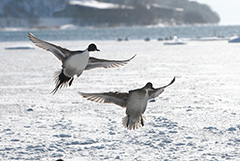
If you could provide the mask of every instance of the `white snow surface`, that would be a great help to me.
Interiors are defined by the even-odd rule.
[[[102,9],[115,8],[119,8],[120,6],[116,4],[111,3],[101,2],[94,0],[86,0],[88,1],[84,0],[86,1],[82,0],[70,0],[69,3],[73,5],[79,5],[89,7],[97,8]]]
[[[162,42],[154,41],[147,42],[138,40],[125,42],[109,41],[95,41],[101,52],[91,53],[93,57],[112,59],[127,59],[137,54],[133,60],[123,67],[111,69],[98,69],[86,71],[74,81],[72,87],[59,90],[55,95],[49,94],[54,87],[53,75],[55,71],[61,68],[61,63],[50,53],[38,48],[31,50],[5,50],[5,46],[31,44],[31,42],[0,42],[0,49],[0,97],[0,160],[31,160],[54,161],[61,158],[66,161],[89,160],[133,160],[137,161],[148,160],[240,160],[240,101],[239,97],[240,85],[240,47],[236,44],[230,44],[226,41],[196,42],[190,42],[183,46],[164,46]],[[122,119],[125,115],[125,110],[113,104],[102,104],[89,101],[81,97],[77,92],[103,92],[116,91],[123,92],[133,89],[142,87],[149,81],[153,83],[154,87],[158,87],[168,84],[174,76],[177,76],[175,83],[169,87],[153,102],[149,102],[145,114],[147,119],[144,127],[134,131],[126,130],[121,123]],[[71,49],[84,49],[93,41],[57,41],[52,43]]]

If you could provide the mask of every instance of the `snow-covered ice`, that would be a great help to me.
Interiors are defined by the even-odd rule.
[[[165,46],[162,42],[154,41],[148,42],[137,40],[124,42],[110,41],[95,41],[101,52],[92,53],[93,57],[112,59],[126,59],[137,54],[133,60],[123,67],[111,69],[97,69],[85,72],[75,81],[71,87],[60,90],[54,95],[49,94],[54,87],[53,75],[55,71],[61,68],[61,63],[50,53],[38,48],[31,50],[4,50],[6,46],[31,44],[31,42],[0,42],[0,111],[0,160],[56,160],[61,158],[67,161],[84,160],[190,160],[240,160],[240,112],[239,108],[240,102],[239,98],[240,84],[240,47],[236,44],[230,44],[226,41],[196,42],[190,42],[183,46]],[[153,102],[149,102],[145,115],[147,119],[144,127],[134,131],[126,130],[121,123],[122,119],[125,115],[124,109],[113,104],[101,104],[89,101],[81,97],[77,92],[101,92],[118,91],[123,92],[144,86],[149,80],[156,87],[167,84],[174,76],[178,76],[175,83],[167,89]],[[84,49],[91,41],[59,41],[54,43],[70,49]]]
[[[78,5],[83,6],[96,8],[100,9],[115,8],[120,8],[120,5],[115,4],[111,3],[101,2],[93,0],[89,1],[85,1],[71,0],[69,3],[73,5]]]

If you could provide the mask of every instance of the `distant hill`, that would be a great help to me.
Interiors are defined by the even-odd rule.
[[[206,5],[200,4],[196,2],[187,0],[143,0],[145,1],[137,0],[65,0],[0,0],[0,27],[58,27],[62,25],[71,24],[82,26],[121,26],[144,25],[155,25],[159,24],[168,25],[197,24],[217,24],[220,20],[219,16]]]

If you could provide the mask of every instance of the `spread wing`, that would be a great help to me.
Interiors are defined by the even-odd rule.
[[[154,89],[149,91],[149,99],[152,99],[157,97],[163,92],[165,88],[169,86],[175,82],[175,76],[173,79],[169,84],[159,88]]]
[[[92,57],[89,58],[88,64],[86,68],[84,69],[87,70],[88,70],[96,68],[111,68],[118,67],[122,66],[126,64],[136,56],[135,54],[132,58],[125,60],[118,60],[120,61],[115,60],[111,60],[99,59]]]
[[[71,51],[67,49],[61,47],[42,40],[37,38],[38,37],[35,37],[32,33],[28,33],[28,36],[31,41],[37,46],[48,51],[49,51],[55,55],[60,61],[64,61],[70,54],[71,56]]]
[[[128,97],[128,93],[111,92],[107,93],[83,93],[79,92],[79,94],[91,101],[94,101],[100,103],[113,103],[122,107],[126,107]]]

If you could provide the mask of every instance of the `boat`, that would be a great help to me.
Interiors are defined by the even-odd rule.
[[[178,36],[174,36],[172,40],[170,41],[165,42],[162,44],[167,45],[184,45],[187,43],[182,40],[178,38],[176,37]]]
[[[231,43],[239,43],[240,41],[240,37],[238,36],[233,36],[229,38],[228,42]]]

